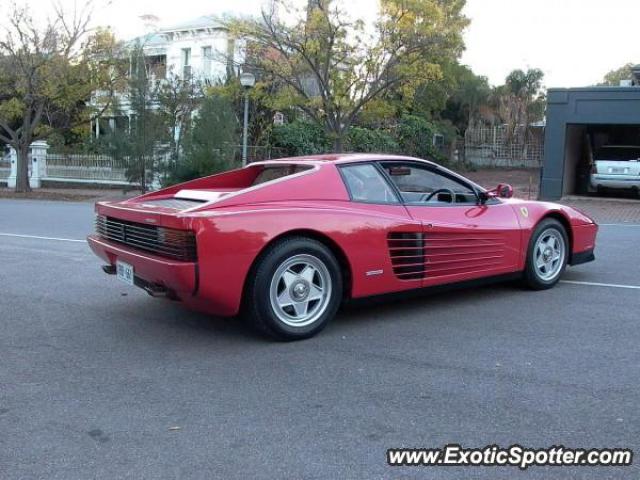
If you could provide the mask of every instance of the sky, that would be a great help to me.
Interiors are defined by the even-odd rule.
[[[461,62],[471,67],[476,74],[487,76],[492,85],[502,84],[508,73],[515,68],[539,68],[544,70],[546,87],[575,87],[592,85],[599,82],[607,72],[630,62],[640,63],[640,44],[637,33],[637,24],[640,19],[640,0],[467,0],[465,11],[471,22],[464,35],[466,47]],[[153,15],[159,18],[159,26],[171,25],[203,15],[231,12],[250,15],[259,12],[262,0],[117,0],[96,0],[94,23],[111,26],[119,37],[126,39],[146,33],[145,23],[139,18],[144,15]],[[372,20],[377,8],[377,0],[342,0],[354,12],[364,12]],[[17,0],[29,3],[34,11],[41,15],[51,10],[52,0]],[[56,0],[66,8],[73,8],[74,3],[83,4],[82,0]],[[2,11],[8,7],[10,0],[0,0],[0,26],[3,18]]]

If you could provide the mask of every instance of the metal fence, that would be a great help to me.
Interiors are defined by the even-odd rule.
[[[465,134],[464,151],[464,158],[467,162],[481,166],[508,167],[539,167],[542,163],[544,151],[544,129],[540,127],[532,127],[528,128],[520,127],[513,130],[505,126],[496,126],[494,127],[476,127],[467,129]]]

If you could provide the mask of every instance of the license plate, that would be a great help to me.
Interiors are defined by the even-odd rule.
[[[120,261],[116,261],[116,268],[117,278],[123,282],[129,285],[134,286],[134,268],[129,264]]]
[[[610,173],[617,174],[628,174],[628,169],[626,168],[616,168],[614,167],[610,169]]]

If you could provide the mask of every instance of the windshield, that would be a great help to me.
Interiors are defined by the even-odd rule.
[[[603,147],[598,150],[595,159],[598,161],[621,161],[640,160],[640,147],[631,146],[627,147],[607,146],[609,147]]]

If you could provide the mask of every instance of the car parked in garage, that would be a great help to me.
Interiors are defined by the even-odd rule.
[[[100,202],[96,205],[96,233],[88,237],[89,246],[106,263],[103,269],[126,283],[143,288],[152,295],[180,300],[190,307],[216,315],[232,316],[242,312],[262,331],[279,339],[302,339],[318,333],[335,314],[343,300],[488,278],[519,277],[532,289],[545,289],[556,285],[566,266],[593,261],[597,226],[590,217],[572,208],[557,204],[511,199],[513,190],[506,184],[489,191],[432,162],[403,156],[360,154],[315,156],[254,163],[240,169],[188,182],[124,201]]]
[[[612,189],[630,189],[634,190],[636,194],[640,191],[640,146],[627,146],[623,145],[615,146],[610,145],[599,148],[594,155],[594,160],[590,177],[590,183],[592,188],[598,191],[609,188]]]

